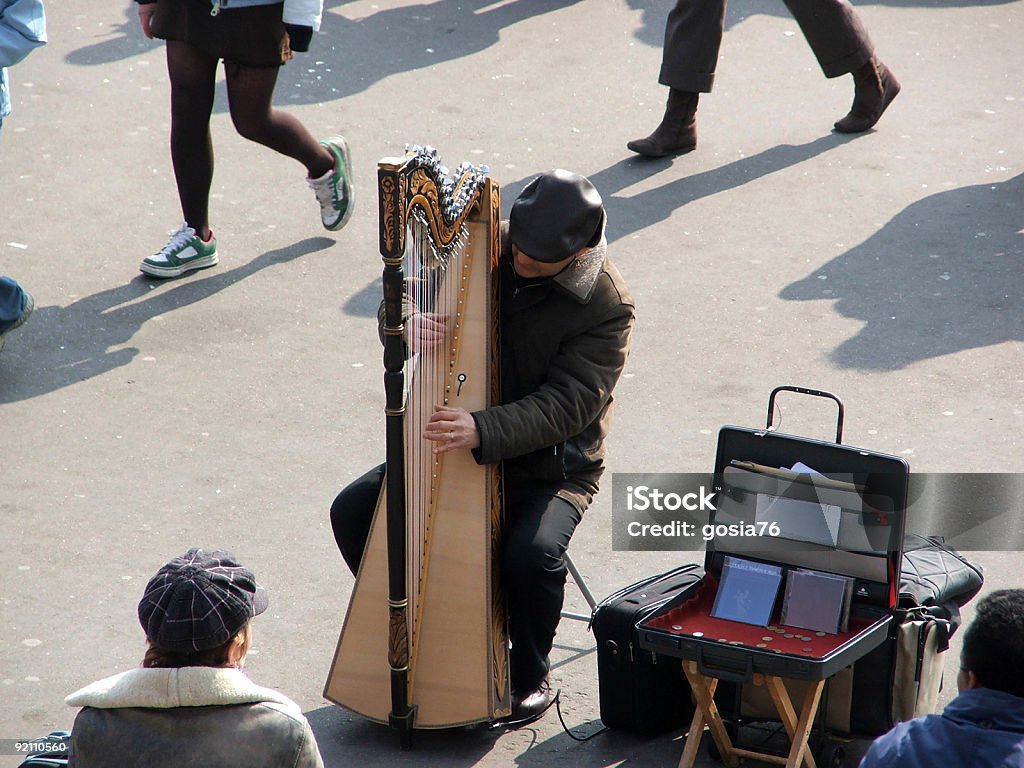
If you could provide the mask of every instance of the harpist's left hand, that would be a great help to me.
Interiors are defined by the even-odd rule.
[[[413,352],[431,351],[440,349],[445,340],[447,329],[448,315],[430,312],[416,312],[407,319],[407,336],[406,340]]]
[[[471,414],[464,409],[438,405],[426,425],[423,432],[423,438],[435,443],[433,451],[436,455],[450,450],[462,448],[474,449],[480,445],[480,437],[474,420]]]

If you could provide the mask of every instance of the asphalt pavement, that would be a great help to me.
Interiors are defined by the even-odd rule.
[[[257,620],[251,676],[294,697],[312,723],[328,766],[674,766],[684,743],[680,732],[649,739],[611,731],[578,742],[601,728],[595,642],[583,621],[563,620],[552,660],[562,711],[516,732],[479,728],[417,733],[413,750],[401,752],[394,733],[324,701],[322,691],[352,584],[331,537],[327,510],[337,491],[383,456],[382,354],[375,327],[381,265],[377,243],[376,162],[412,144],[434,145],[452,168],[463,160],[486,165],[502,186],[503,211],[532,175],[559,166],[590,176],[607,201],[610,251],[637,299],[637,323],[627,370],[618,387],[606,485],[578,531],[570,552],[598,597],[701,553],[612,551],[612,472],[711,472],[721,425],[763,426],[768,391],[782,383],[835,391],[846,403],[845,443],[904,457],[914,473],[1024,472],[1024,158],[1023,3],[994,0],[885,0],[856,3],[880,53],[904,87],[875,130],[851,138],[830,131],[852,101],[852,79],[825,80],[782,2],[732,0],[714,94],[700,99],[698,149],[675,159],[641,161],[624,146],[658,124],[667,92],[656,83],[668,0],[330,1],[313,47],[282,69],[275,100],[321,137],[342,132],[352,145],[358,209],[344,231],[324,232],[300,166],[235,134],[221,83],[212,124],[217,164],[210,207],[222,262],[215,268],[165,282],[143,279],[137,267],[181,222],[168,149],[168,90],[162,45],[142,37],[129,1],[61,0],[48,3],[50,43],[10,71],[14,110],[0,136],[0,273],[17,277],[37,299],[33,318],[8,338],[0,368],[0,740],[35,737],[73,723],[63,697],[88,682],[138,665],[145,645],[134,611],[146,579],[167,559],[193,545],[235,550],[271,592],[271,608]],[[986,591],[1020,585],[1021,553],[996,542],[969,555],[986,568]],[[794,402],[781,413],[784,431],[831,439],[834,414],[822,405]],[[954,639],[942,701],[950,699],[959,635]],[[569,584],[569,602],[583,609],[580,592]]]

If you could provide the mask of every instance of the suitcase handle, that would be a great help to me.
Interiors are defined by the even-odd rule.
[[[781,385],[772,390],[769,397],[767,415],[766,430],[774,431],[773,420],[776,396],[780,391],[785,391],[830,399],[836,403],[838,408],[836,434],[835,443],[841,445],[844,422],[844,406],[840,398],[836,395],[827,391],[790,385]]]
[[[738,664],[734,667],[724,663],[725,659],[720,659],[714,664],[705,658],[704,648],[698,648],[697,664],[699,673],[706,677],[712,677],[729,682],[738,683],[749,683],[753,677],[753,658],[750,653],[746,653],[737,660]]]

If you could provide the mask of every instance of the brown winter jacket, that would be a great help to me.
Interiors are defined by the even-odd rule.
[[[604,467],[604,441],[611,422],[612,392],[625,365],[634,317],[634,302],[620,274],[607,258],[606,240],[586,252],[553,279],[525,282],[514,273],[507,232],[503,231],[500,273],[501,289],[501,404],[473,413],[482,443],[473,453],[479,463],[503,462],[507,493],[551,492],[573,503],[582,513],[589,505]]]

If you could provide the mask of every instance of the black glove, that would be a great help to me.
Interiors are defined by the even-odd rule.
[[[296,25],[295,24],[285,23],[285,27],[290,39],[290,46],[293,51],[298,52],[308,52],[312,38],[313,32],[312,27]]]

